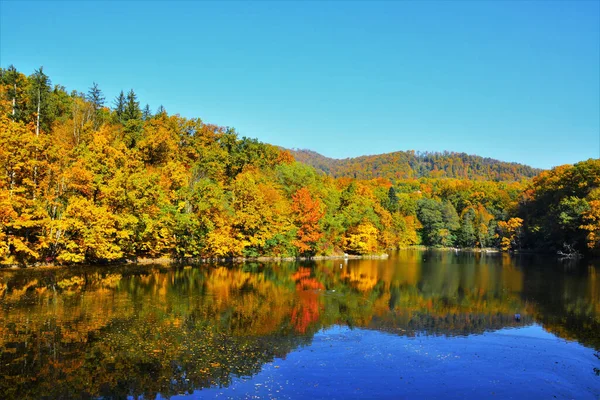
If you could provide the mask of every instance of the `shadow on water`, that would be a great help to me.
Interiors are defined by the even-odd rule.
[[[400,251],[383,260],[335,260],[289,263],[250,263],[240,266],[201,266],[185,267],[137,266],[0,272],[0,391],[5,399],[83,397],[169,396],[215,386],[227,386],[234,377],[251,376],[259,372],[264,364],[311,343],[314,334],[324,328],[340,325],[391,333],[405,337],[424,335],[464,336],[537,323],[556,336],[600,351],[600,267],[585,262],[567,265],[541,256],[429,251]]]

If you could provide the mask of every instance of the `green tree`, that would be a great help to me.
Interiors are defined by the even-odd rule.
[[[542,173],[534,179],[529,190],[525,194],[520,204],[519,217],[523,219],[524,236],[523,245],[526,247],[558,251],[565,246],[581,252],[589,251],[587,245],[589,232],[582,227],[588,226],[583,218],[591,211],[590,202],[594,200],[594,193],[600,185],[600,160],[591,159],[572,165],[563,165]]]
[[[458,240],[458,244],[463,247],[474,247],[477,241],[477,238],[474,225],[475,217],[475,212],[471,207],[463,213],[462,218],[462,222],[460,227],[457,233]]]
[[[137,99],[137,96],[132,88],[127,94],[123,116],[124,121],[126,122],[132,119],[137,120],[141,119],[142,113],[140,109],[139,102]]]
[[[117,120],[123,122],[124,115],[125,113],[126,101],[125,96],[123,91],[121,91],[117,98],[114,101],[114,110],[116,114],[117,118]]]
[[[142,112],[142,118],[145,122],[153,116],[149,105],[147,103]]]
[[[94,81],[92,87],[88,91],[86,98],[93,106],[94,111],[100,110],[104,105],[105,98],[97,83]]]
[[[128,93],[125,102],[123,114],[121,119],[124,125],[124,130],[125,134],[124,139],[126,146],[133,149],[140,141],[142,137],[142,127],[143,129],[142,113],[135,93],[132,88]]]
[[[454,206],[448,201],[443,201],[441,208],[442,217],[444,222],[444,229],[441,233],[442,239],[442,245],[448,247],[456,245],[456,234],[460,227],[460,219],[456,210]]]
[[[29,78],[30,83],[29,96],[30,100],[29,107],[30,114],[34,116],[34,120],[36,125],[36,135],[40,134],[40,127],[48,131],[50,122],[48,113],[47,113],[49,106],[49,99],[51,91],[51,83],[50,79],[43,71],[43,67],[39,67]]]
[[[419,220],[422,224],[421,233],[422,241],[425,245],[434,246],[442,245],[443,236],[441,234],[441,230],[445,228],[444,220],[442,212],[442,204],[432,199],[425,198],[418,201],[418,206],[417,215]]]
[[[388,191],[387,201],[385,205],[385,207],[388,211],[392,213],[397,211],[398,209],[398,204],[399,200],[396,191],[393,186],[390,186],[389,190]]]
[[[25,109],[26,111],[26,98],[25,94],[26,82],[26,77],[17,71],[14,65],[10,65],[6,70],[2,70],[2,83],[7,86],[7,92],[6,90],[7,99],[10,103],[11,107],[11,111],[10,115],[13,120],[23,120]]]

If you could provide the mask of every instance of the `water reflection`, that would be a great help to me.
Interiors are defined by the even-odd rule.
[[[549,332],[600,350],[600,299],[599,268],[593,265],[563,265],[552,260],[532,256],[510,257],[505,254],[401,251],[384,260],[336,260],[308,263],[261,264],[251,263],[241,266],[162,267],[134,266],[104,269],[25,271],[3,271],[0,275],[0,304],[2,315],[0,322],[0,392],[7,398],[111,397],[171,395],[217,385],[228,385],[233,376],[251,376],[276,357],[283,358],[293,350],[310,342],[314,334],[322,328],[339,325],[384,331],[404,336],[427,335],[465,335],[540,322]],[[521,321],[514,321],[516,311],[522,315]]]

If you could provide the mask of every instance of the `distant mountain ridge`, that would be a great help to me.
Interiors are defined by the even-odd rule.
[[[305,149],[288,149],[297,161],[310,165],[334,177],[346,177],[362,179],[384,178],[392,180],[427,177],[436,178],[453,178],[479,180],[508,181],[517,181],[530,178],[540,173],[542,170],[518,163],[506,162],[484,157],[455,152],[431,152],[399,151],[376,155],[371,155],[342,159],[335,159],[324,156],[314,151]]]

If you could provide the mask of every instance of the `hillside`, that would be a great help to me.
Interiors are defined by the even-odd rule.
[[[162,106],[153,114],[149,106],[141,108],[135,91],[121,92],[109,109],[100,88],[94,83],[86,94],[54,85],[41,67],[28,77],[13,67],[0,70],[0,265],[71,264],[102,263],[168,256],[173,258],[286,257],[343,254],[381,254],[384,250],[420,244],[435,247],[497,247],[505,250],[526,248],[566,252],[591,252],[600,249],[600,160],[590,160],[545,171],[528,181],[522,179],[538,172],[532,168],[461,154],[420,154],[401,152],[336,161],[308,151],[295,151],[295,157],[333,175],[351,177],[336,180],[294,159],[288,151],[239,135],[233,129],[168,114]],[[471,179],[436,179],[445,175]],[[383,179],[368,179],[377,176],[394,178],[394,183]],[[401,179],[428,175],[428,179]]]
[[[290,151],[297,161],[310,165],[334,177],[348,177],[360,179],[385,178],[392,180],[423,177],[440,178],[465,178],[474,180],[517,181],[537,175],[542,170],[516,163],[503,162],[494,159],[454,152],[434,153],[420,153],[412,151],[399,151],[385,154],[364,156],[354,158],[338,159],[329,158],[310,150],[302,150],[294,149]]]

